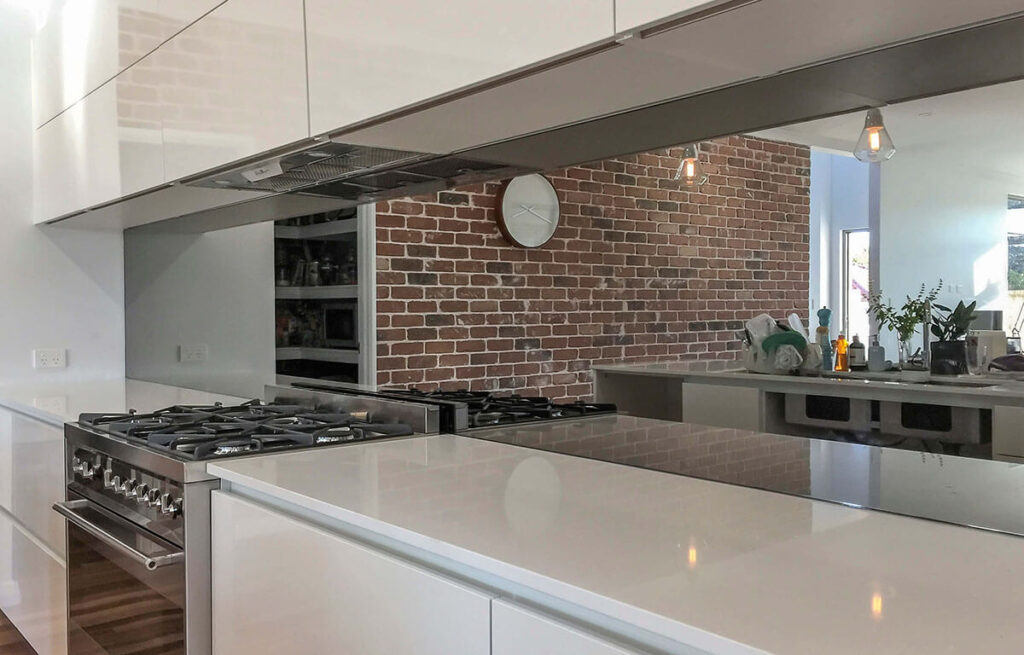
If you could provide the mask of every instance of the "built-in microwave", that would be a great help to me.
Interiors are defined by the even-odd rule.
[[[321,323],[324,341],[327,347],[338,348],[358,348],[358,304],[356,300],[347,300],[325,303],[322,308],[322,317]]]

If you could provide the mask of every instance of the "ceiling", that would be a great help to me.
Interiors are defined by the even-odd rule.
[[[948,144],[961,145],[964,159],[982,165],[987,169],[1016,176],[1024,175],[1024,81],[1016,81],[887,106],[882,109],[886,126],[897,148],[897,158],[901,151],[936,148]],[[845,153],[851,152],[863,127],[864,112],[859,112],[758,132],[758,136],[803,144]]]

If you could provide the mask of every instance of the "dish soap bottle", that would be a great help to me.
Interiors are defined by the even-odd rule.
[[[846,372],[850,371],[849,364],[848,343],[844,335],[840,333],[836,341],[835,354],[835,366],[834,370],[840,372]]]
[[[865,346],[860,340],[858,335],[854,335],[848,349],[848,362],[850,370],[864,370],[867,365],[867,354]]]
[[[869,371],[876,372],[886,371],[887,366],[885,360],[885,350],[879,343],[877,334],[872,337],[871,345],[868,349],[868,362],[867,367]]]
[[[833,371],[833,352],[829,326],[832,311],[825,307],[823,307],[816,312],[820,323],[815,331],[816,335],[816,342],[821,346],[822,354],[822,371]]]

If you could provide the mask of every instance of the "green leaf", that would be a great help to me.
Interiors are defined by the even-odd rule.
[[[933,307],[946,312],[951,312],[952,310],[948,307],[937,303],[933,303]]]
[[[931,331],[933,335],[937,337],[941,340],[943,340],[943,332],[937,324],[933,324],[931,327]]]

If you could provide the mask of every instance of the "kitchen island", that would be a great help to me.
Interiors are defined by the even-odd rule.
[[[903,382],[896,373],[831,373],[824,375],[772,375],[747,372],[739,361],[675,362],[594,366],[596,401],[616,403],[621,411],[646,417],[803,436],[823,436],[832,428],[868,433],[871,428],[900,430],[904,405],[921,414],[936,408],[947,415],[937,420],[946,427],[932,434],[910,427],[904,436],[972,444],[992,444],[987,455],[994,459],[1024,463],[1024,440],[1018,428],[1024,421],[1024,382],[990,376],[933,376],[926,382]],[[848,403],[838,408],[841,416],[827,416],[831,409],[825,401],[821,417],[803,407],[808,398],[836,398]]]
[[[346,652],[430,655],[434,653],[737,653],[833,654],[877,652],[1013,653],[1024,638],[1016,609],[1024,604],[1024,590],[1014,580],[1024,573],[1024,542],[1019,538],[665,473],[461,436],[438,435],[208,464],[208,470],[226,482],[214,496],[214,640],[216,653]]]

